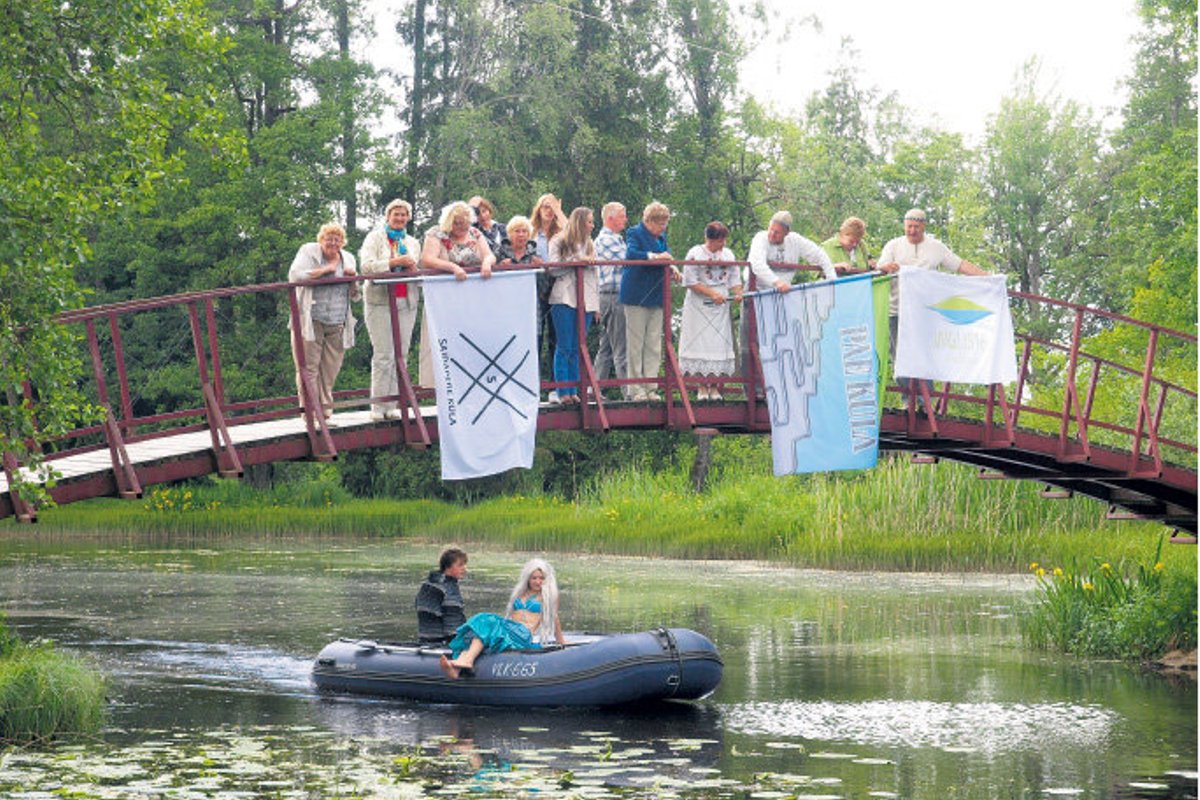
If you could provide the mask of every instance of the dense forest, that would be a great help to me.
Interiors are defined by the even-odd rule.
[[[196,289],[282,281],[293,252],[327,220],[344,222],[355,250],[387,201],[399,195],[415,204],[415,230],[424,230],[443,203],[479,193],[491,198],[505,220],[551,190],[570,207],[620,200],[635,214],[652,198],[669,204],[681,243],[714,217],[729,224],[738,254],[775,209],[790,208],[800,232],[823,240],[850,214],[863,218],[876,245],[899,232],[899,219],[911,205],[928,210],[931,232],[983,267],[1009,274],[1011,287],[1109,309],[1180,330],[1194,331],[1197,317],[1197,200],[1196,0],[1138,0],[1137,51],[1120,120],[1104,127],[1092,110],[1046,89],[1032,60],[989,116],[981,145],[909,117],[898,97],[861,84],[852,40],[800,116],[782,117],[752,100],[737,82],[747,20],[728,0],[574,0],[552,4],[488,0],[405,0],[394,31],[413,54],[406,75],[381,75],[365,58],[365,0],[126,0],[80,4],[27,0],[0,17],[0,197],[5,223],[0,239],[0,449],[25,459],[35,415],[20,399],[26,380],[38,391],[37,427],[43,434],[70,429],[90,412],[79,393],[80,359],[53,315],[73,307]],[[235,350],[224,354],[231,394],[247,397],[289,392],[285,315],[274,298],[229,302],[220,319]],[[139,404],[166,408],[190,377],[186,367],[172,380],[164,331],[150,325],[126,334],[132,363],[155,363],[159,371],[140,384]],[[1146,344],[1113,331],[1095,330],[1090,351],[1139,365]],[[1187,387],[1196,385],[1196,349],[1159,355],[1165,376]],[[366,370],[366,346],[346,373]],[[278,369],[261,369],[263,351],[279,359]],[[382,135],[384,119],[400,119],[400,131]],[[1062,320],[1033,319],[1051,333]]]

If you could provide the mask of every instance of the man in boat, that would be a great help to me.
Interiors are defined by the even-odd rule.
[[[421,645],[442,645],[454,637],[459,627],[466,622],[465,605],[458,582],[467,572],[467,553],[456,547],[448,547],[440,554],[438,570],[432,571],[421,585],[416,596],[415,604],[418,620],[418,638]]]

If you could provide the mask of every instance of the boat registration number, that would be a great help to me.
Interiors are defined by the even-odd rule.
[[[535,677],[537,670],[537,664],[530,661],[508,661],[499,663],[493,664],[491,668],[492,677],[517,678]]]

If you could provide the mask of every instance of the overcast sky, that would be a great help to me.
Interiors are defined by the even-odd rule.
[[[800,111],[809,95],[825,86],[844,36],[850,36],[859,54],[859,86],[895,93],[917,114],[944,129],[965,134],[970,144],[978,144],[988,115],[995,112],[1023,63],[1036,54],[1042,61],[1042,86],[1092,108],[1098,116],[1119,111],[1125,96],[1118,83],[1129,74],[1135,49],[1130,39],[1139,27],[1132,0],[1011,0],[983,2],[968,0],[908,0],[902,3],[873,0],[763,0],[778,20],[766,31],[749,31],[750,54],[742,68],[742,88],[785,114]],[[376,13],[376,38],[368,51],[376,66],[411,72],[411,55],[393,30],[401,0],[373,0],[370,5]],[[800,21],[812,15],[821,21],[821,31]],[[787,41],[778,41],[780,31],[790,31]]]
[[[1092,108],[1098,115],[1119,111],[1126,94],[1117,84],[1129,75],[1135,50],[1131,37],[1140,29],[1132,0],[1005,0],[1001,2],[973,2],[961,0],[917,0],[913,2],[882,2],[867,0],[766,0],[771,9],[796,21],[815,14],[823,28],[818,33],[812,25],[792,24],[789,43],[770,42],[769,32],[743,65],[743,88],[782,111],[799,111],[808,95],[828,84],[828,71],[836,62],[843,37],[850,36],[859,54],[859,85],[897,92],[902,102],[926,118],[936,118],[944,129],[964,133],[977,144],[989,114],[995,113],[1022,65],[1033,55],[1042,61],[1042,86]]]

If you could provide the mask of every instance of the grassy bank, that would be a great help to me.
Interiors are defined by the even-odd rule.
[[[24,644],[8,631],[0,615],[0,742],[27,743],[52,740],[75,735],[93,733],[100,727],[104,701],[104,682],[102,676],[73,656],[58,651],[49,643]]]
[[[1144,561],[1163,528],[1152,523],[1106,522],[1104,505],[1084,498],[1049,500],[1039,496],[1040,485],[1026,482],[979,480],[972,469],[949,463],[916,466],[901,458],[884,459],[874,471],[848,474],[773,478],[761,449],[732,438],[718,444],[708,490],[698,495],[690,490],[686,456],[666,470],[650,470],[635,464],[602,475],[585,485],[572,503],[550,494],[525,494],[497,497],[466,505],[436,501],[352,498],[340,485],[335,471],[314,467],[311,479],[284,483],[269,491],[256,491],[239,482],[210,480],[188,487],[158,488],[143,502],[101,500],[43,511],[38,529],[65,532],[128,532],[232,535],[242,533],[400,536],[429,541],[454,541],[539,551],[586,552],[683,558],[762,559],[808,567],[924,571],[1024,571],[1030,562],[1068,564],[1100,557],[1112,563]],[[1163,555],[1168,568],[1195,569],[1195,549],[1169,546]]]

